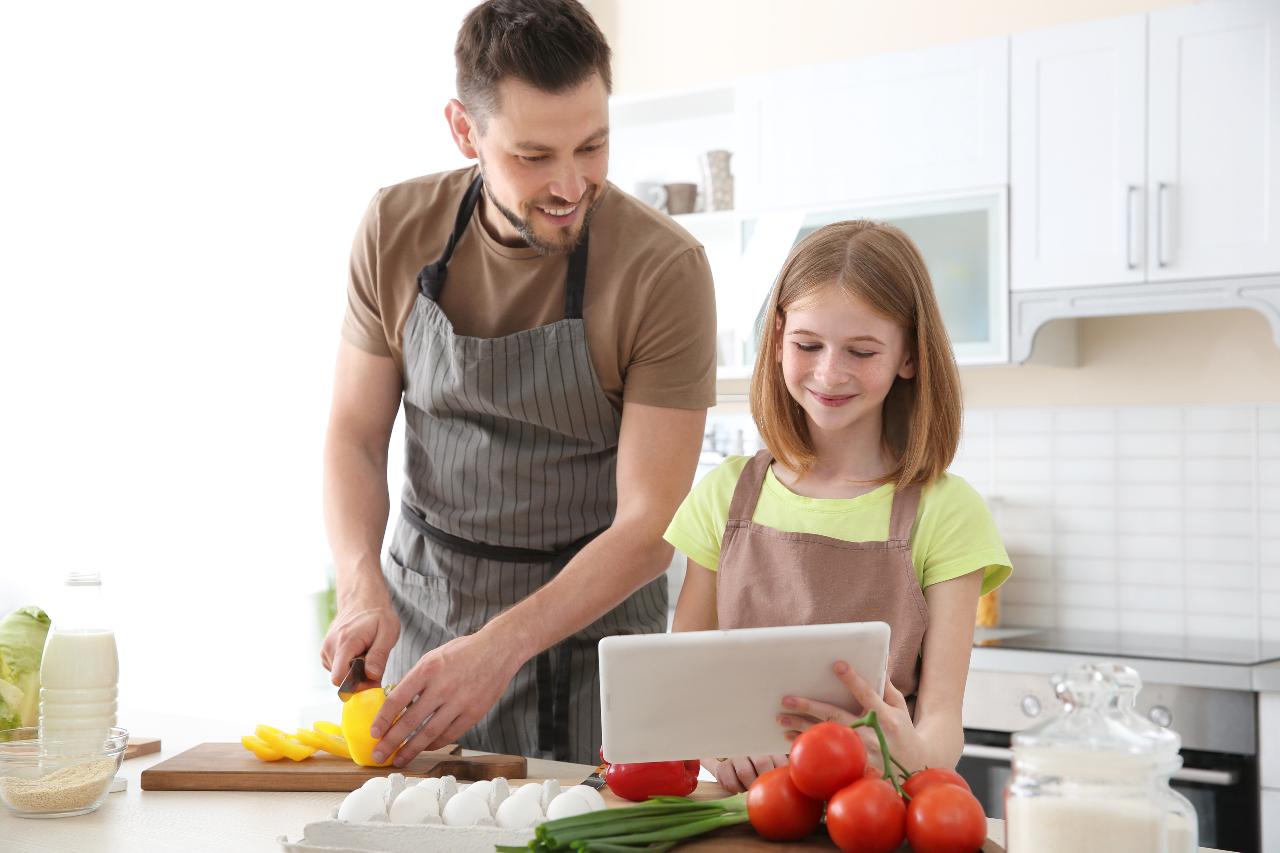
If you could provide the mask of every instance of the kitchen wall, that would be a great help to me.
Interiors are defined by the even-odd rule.
[[[954,0],[902,0],[890,4],[864,0],[805,0],[799,3],[768,0],[656,0],[641,4],[610,0],[586,0],[614,49],[615,92],[621,95],[699,87],[725,82],[734,76],[867,54],[906,50],[1184,5],[1187,0]],[[962,373],[967,405],[984,407],[1065,405],[1082,406],[1127,403],[1280,402],[1280,350],[1263,316],[1249,310],[1092,319],[1079,321],[1080,366],[1059,368],[1032,363],[1005,367],[965,368]],[[746,382],[722,383],[722,393],[743,393]]]

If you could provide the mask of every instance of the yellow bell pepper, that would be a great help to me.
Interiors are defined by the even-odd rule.
[[[262,761],[278,761],[284,757],[283,753],[276,751],[261,738],[253,735],[246,735],[241,738],[242,745]]]
[[[282,731],[273,727],[264,725],[258,725],[255,730],[256,735],[264,741],[274,750],[295,761],[302,761],[317,752],[315,747],[306,745]]]
[[[382,687],[374,687],[354,693],[343,705],[341,723],[341,731],[352,760],[362,766],[387,766],[391,764],[394,753],[381,763],[375,762],[371,756],[379,740],[371,736],[370,727],[386,699],[386,693]]]
[[[314,730],[318,732],[329,734],[341,737],[342,733],[341,727],[336,723],[325,721],[316,721],[313,726]]]
[[[342,737],[325,732],[303,729],[297,729],[296,737],[301,743],[343,758],[350,759],[350,753]]]

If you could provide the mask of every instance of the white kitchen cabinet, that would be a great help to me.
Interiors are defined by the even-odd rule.
[[[1011,290],[1016,291],[1267,275],[1280,272],[1280,3],[1273,0],[1222,0],[1013,36],[1011,51]],[[1177,299],[1163,301],[1162,292],[1152,289],[1150,311],[1179,310]]]
[[[1145,207],[1146,15],[1138,15],[1015,35],[1011,44],[1011,243],[1012,283],[1017,290],[1144,281],[1143,220]]]
[[[1234,0],[1155,11],[1150,14],[1148,154],[1148,178],[1150,199],[1148,280],[1164,280],[1280,272],[1280,3],[1275,0]]]
[[[755,209],[838,203],[848,200],[939,192],[1008,183],[1008,39],[1003,37],[925,50],[867,57],[766,73],[741,79],[736,86],[739,151],[735,167],[740,208]]]

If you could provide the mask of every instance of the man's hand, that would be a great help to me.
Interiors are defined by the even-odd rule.
[[[355,599],[341,609],[333,621],[322,645],[321,654],[322,664],[330,670],[332,683],[337,686],[345,677],[353,658],[364,655],[366,677],[379,682],[384,675],[389,654],[399,635],[400,622],[385,592],[382,597],[368,596]]]
[[[425,749],[434,749],[455,741],[479,721],[496,703],[525,660],[492,632],[483,629],[475,634],[462,636],[423,655],[390,694],[371,726],[371,734],[383,741],[374,751],[374,761],[382,761],[398,745],[408,739],[396,754],[395,764],[402,767]]]

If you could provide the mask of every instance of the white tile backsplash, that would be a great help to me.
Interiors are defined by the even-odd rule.
[[[997,521],[1008,542],[1016,571],[1002,592],[1003,624],[1247,639],[1280,637],[1280,404],[1249,406],[1181,406],[970,411],[965,424],[982,424],[981,441],[970,444],[965,467],[994,471],[987,498],[1001,497],[1003,508]]]

